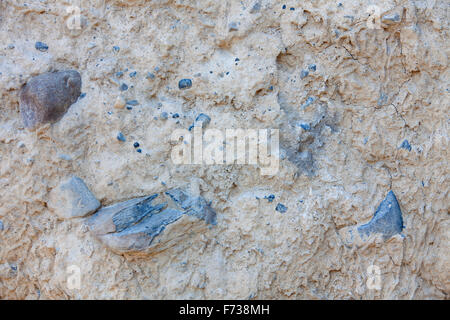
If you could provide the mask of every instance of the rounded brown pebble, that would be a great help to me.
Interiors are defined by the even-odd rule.
[[[20,111],[25,127],[31,130],[35,129],[40,125],[46,123],[53,123],[61,119],[72,104],[76,102],[81,93],[81,76],[76,70],[68,70],[66,71],[52,72],[39,75],[30,79],[26,85],[21,89],[19,97],[20,107]]]

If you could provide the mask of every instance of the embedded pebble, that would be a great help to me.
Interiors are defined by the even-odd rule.
[[[178,85],[179,89],[188,89],[192,87],[192,80],[190,79],[182,79],[180,80]]]
[[[25,127],[31,130],[44,123],[53,123],[62,118],[72,104],[76,102],[81,93],[81,76],[76,70],[68,70],[57,72],[45,73],[32,78],[28,82],[21,90],[19,95],[20,107],[20,111]]]
[[[301,122],[300,127],[306,131],[309,131],[311,128],[312,127],[308,124],[306,123],[302,123]]]
[[[193,124],[189,127],[189,131],[191,131],[192,128],[196,127],[200,127],[204,129],[210,123],[211,119],[209,116],[203,113],[200,113],[196,118]]]
[[[229,31],[238,31],[238,26],[236,22],[231,22],[229,25]]]
[[[136,100],[130,100],[126,101],[127,106],[128,105],[135,106],[139,105],[139,102]]]
[[[280,203],[278,203],[275,209],[277,211],[281,213],[285,213],[286,212],[288,208],[282,204]]]
[[[169,116],[167,112],[162,112],[160,116],[161,119],[166,120],[167,120]]]
[[[49,197],[48,207],[60,217],[66,219],[77,217],[84,217],[96,211],[101,205],[82,180],[78,177],[72,176],[50,192]]]
[[[394,235],[402,232],[403,228],[404,228],[403,223],[402,213],[397,199],[393,191],[391,190],[380,204],[373,216],[373,218],[366,224],[362,225],[357,228],[358,231],[361,235],[368,236],[373,233],[382,233],[385,241]]]
[[[126,140],[126,139],[122,132],[119,132],[117,136],[117,139],[120,141],[125,142]]]
[[[48,47],[49,48],[47,44],[39,41],[35,43],[35,48],[39,51],[44,52],[48,51]]]
[[[393,14],[387,15],[382,16],[381,21],[386,24],[390,25],[398,23],[401,19],[400,20],[400,15],[397,13]]]
[[[192,196],[181,189],[171,189],[162,196],[164,201],[153,205],[154,200],[161,195],[156,194],[124,201],[101,209],[91,217],[87,218],[87,224],[91,233],[104,245],[113,251],[118,253],[133,252],[154,253],[173,245],[174,241],[178,242],[187,239],[196,233],[201,233],[207,230],[208,225],[216,225],[216,213],[208,204],[204,198]],[[164,232],[170,224],[170,233]]]
[[[308,70],[302,70],[300,74],[300,78],[303,79],[309,75],[309,74]]]
[[[264,196],[264,199],[267,199],[269,203],[273,202],[274,198],[275,200],[275,195],[271,194],[268,196]]]
[[[409,151],[411,151],[411,149],[412,149],[410,144],[409,144],[408,140],[405,139],[402,143],[400,147],[401,148],[405,149]]]
[[[0,219],[0,231],[3,231],[4,229],[4,225],[2,221]]]

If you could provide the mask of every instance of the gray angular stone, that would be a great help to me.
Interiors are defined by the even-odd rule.
[[[84,217],[96,211],[101,205],[85,184],[82,179],[75,176],[73,176],[65,181],[64,181],[50,192],[48,206],[52,210],[60,217],[64,219],[79,217]]]
[[[399,204],[395,195],[391,189],[379,206],[370,222],[359,227],[358,226],[358,231],[361,235],[368,236],[373,233],[379,233],[383,234],[383,238],[386,240],[396,234],[401,233],[403,226],[403,222],[402,213]]]
[[[81,76],[76,70],[68,70],[57,72],[45,73],[32,78],[28,82],[21,90],[19,95],[20,111],[25,127],[31,130],[33,130],[42,124],[55,122],[62,118],[72,104],[76,102],[81,93]]]
[[[114,252],[120,253],[133,252],[156,253],[184,240],[192,234],[203,232],[208,225],[216,223],[215,212],[202,197],[193,197],[181,189],[174,189],[166,192],[166,201],[158,204],[152,204],[159,194],[124,201],[101,209],[87,220],[87,224],[91,233],[103,244]]]

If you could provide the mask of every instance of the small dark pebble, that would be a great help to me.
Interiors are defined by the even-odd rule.
[[[126,106],[127,111],[128,110],[132,110],[133,109],[132,106],[128,106],[130,105]]]
[[[310,66],[308,67],[310,71],[314,71],[312,72],[316,71],[316,65],[314,64],[310,64],[312,65],[308,65]]]
[[[400,147],[401,148],[405,149],[409,151],[411,151],[411,149],[412,149],[410,144],[409,144],[408,140],[405,139],[402,143]]]
[[[166,112],[162,112],[160,116],[162,118],[160,119],[167,120],[168,118],[168,113]]]
[[[211,120],[211,119],[207,114],[201,113],[196,117],[195,121],[197,122],[200,121],[205,125],[209,124]]]
[[[293,11],[296,9],[292,7],[291,6],[290,10]]]
[[[118,46],[113,46],[113,50],[116,54],[117,53],[120,51],[120,47]]]
[[[229,31],[238,31],[238,26],[236,22],[231,22],[229,25]]]
[[[270,86],[269,89],[271,91],[273,91],[273,86]]]
[[[133,144],[134,148],[137,148],[141,145],[137,142],[136,142]]]
[[[126,140],[125,135],[124,137],[123,133],[119,132],[117,136],[117,139],[120,141],[125,142]]]
[[[138,153],[142,153],[142,150],[140,148],[136,150]]]
[[[137,100],[128,100],[130,101],[126,101],[126,105],[136,106],[140,104],[139,103]]]
[[[241,60],[239,58],[235,58],[235,62],[237,62]]]
[[[259,11],[261,8],[261,4],[258,2],[256,2],[253,6],[251,10],[250,9],[250,13],[254,13]]]
[[[179,118],[180,117],[178,113],[176,113],[172,115],[172,118],[176,119],[174,118]]]
[[[278,203],[275,210],[281,213],[285,213],[287,211],[287,207],[280,203]]]
[[[190,79],[181,79],[179,82],[178,87],[179,85],[179,89],[188,89],[192,87],[192,80]]]
[[[132,78],[136,77],[137,73],[138,72],[134,71],[132,72],[128,75]]]
[[[286,9],[286,5],[283,5],[282,8],[283,10]]]
[[[123,72],[121,71],[117,72],[116,73],[115,75],[117,75],[115,76],[119,78],[123,76]]]
[[[3,231],[4,229],[4,225],[2,221],[0,221],[0,231]]]
[[[275,200],[275,195],[271,194],[268,196],[264,196],[264,199],[267,199],[269,203],[273,202],[274,198]]]
[[[309,72],[306,70],[302,70],[300,74],[300,78],[303,79],[309,75]]]
[[[128,89],[128,85],[124,83],[122,83],[121,87],[120,85],[120,90],[123,91],[129,90]]]
[[[302,123],[301,125],[300,123],[301,128],[305,130],[305,131],[309,131],[311,129],[310,125],[306,123]]]
[[[83,99],[86,95],[86,93],[81,93],[81,96],[80,94],[79,99]]]
[[[155,75],[153,73],[149,72],[148,71],[146,78],[147,79],[154,79],[155,77]]]
[[[36,42],[35,44],[35,48],[40,51],[42,52],[46,52],[48,49],[49,48],[48,45],[42,42]]]

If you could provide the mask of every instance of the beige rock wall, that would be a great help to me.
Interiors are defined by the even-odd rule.
[[[449,108],[448,27],[448,1],[374,1],[375,10],[368,1],[243,1],[45,0],[41,1],[1,0],[0,11],[0,299],[220,299],[224,298],[305,299],[447,299],[450,292],[448,125]],[[92,237],[82,219],[60,220],[47,205],[50,191],[71,175],[80,176],[103,206],[185,185],[197,190],[217,212],[217,226],[150,257],[112,253]],[[170,134],[176,129],[189,127],[201,111],[211,117],[210,128],[280,128],[281,160],[277,175],[262,176],[257,165],[175,165],[171,160]],[[19,89],[33,76],[49,71],[75,69],[81,73],[83,98],[77,101],[60,121],[31,132],[24,128],[19,111]],[[379,235],[353,241],[348,239],[348,229],[369,221],[390,189],[394,190],[403,213],[404,231],[386,241]],[[380,289],[369,289],[367,268],[373,265],[380,269]],[[130,110],[114,108],[117,98],[140,102]],[[67,280],[74,275],[73,265],[80,269],[80,288],[69,288]],[[180,91],[178,81],[184,78],[192,79],[192,88]],[[309,134],[298,129],[299,122],[314,124]],[[47,52],[35,49],[38,40],[48,45]],[[279,202],[289,209],[284,213],[274,210]],[[126,137],[125,143],[115,139],[119,131]],[[400,147],[405,139],[410,143],[410,150]],[[132,146],[139,141],[142,154]],[[273,203],[263,198],[273,193]],[[161,119],[162,112],[168,112],[168,120]],[[129,89],[121,92],[123,82]]]

